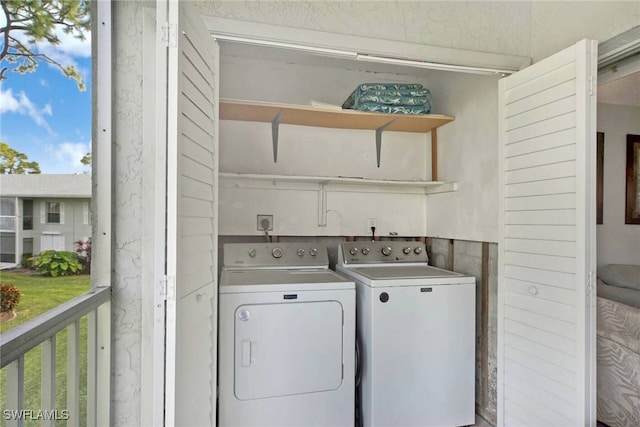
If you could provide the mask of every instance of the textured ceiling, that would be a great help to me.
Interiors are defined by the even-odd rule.
[[[614,104],[630,106],[640,106],[640,72],[637,72],[618,79],[611,81],[598,87],[598,103]]]

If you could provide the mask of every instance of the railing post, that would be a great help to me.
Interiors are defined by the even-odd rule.
[[[20,356],[19,358],[7,365],[7,391],[11,390],[15,390],[15,393],[9,392],[6,393],[6,409],[12,411],[19,411],[24,409],[24,357]],[[22,417],[10,417],[6,422],[6,427],[23,427],[23,422]]]
[[[87,356],[87,425],[102,426],[110,426],[111,391],[111,302],[107,301],[87,315],[88,319],[87,334],[88,347]]]
[[[87,415],[86,426],[97,426],[96,408],[97,406],[96,365],[97,353],[96,349],[97,345],[97,319],[96,310],[87,313],[87,399]]]
[[[56,403],[56,334],[41,344],[41,351],[42,355],[41,366],[41,409],[46,412],[54,411]],[[54,420],[45,417],[41,422],[41,426],[46,427],[52,427],[56,424]]]
[[[96,409],[96,426],[110,426],[111,404],[111,303],[109,300],[97,308],[97,336],[96,349],[97,353],[96,364],[97,396],[97,402],[100,402]]]
[[[67,427],[78,427],[80,424],[80,398],[79,394],[80,386],[80,331],[80,321],[76,321],[67,327],[67,409],[69,412],[69,417],[67,421]]]

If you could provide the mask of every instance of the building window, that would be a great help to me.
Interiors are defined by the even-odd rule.
[[[16,263],[16,238],[15,233],[6,233],[0,232],[0,262],[7,263]]]
[[[53,224],[61,224],[62,207],[62,203],[58,202],[46,202],[46,223]]]
[[[15,208],[15,203],[14,199],[10,198],[0,198],[0,230],[5,231],[15,232],[15,217],[16,213]]]
[[[23,200],[23,230],[33,230],[33,200]]]
[[[22,253],[20,262],[22,266],[26,266],[28,262],[27,260],[33,256],[34,246],[34,239],[32,238],[23,238]]]
[[[33,254],[33,249],[34,239],[32,238],[23,238],[23,253]]]
[[[83,205],[83,224],[85,225],[89,225],[90,223],[90,207],[89,202],[84,202]]]
[[[65,247],[65,237],[61,235],[57,234],[43,234],[41,237],[41,251],[52,250],[58,251],[62,251],[67,250]]]

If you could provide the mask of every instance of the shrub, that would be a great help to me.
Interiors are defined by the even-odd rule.
[[[45,276],[49,275],[53,277],[71,275],[80,273],[82,269],[82,265],[79,260],[77,254],[73,252],[48,250],[40,253],[33,261],[33,266],[41,272]]]
[[[5,313],[9,312],[13,312],[14,308],[18,305],[21,295],[20,291],[12,284],[0,284],[0,312]]]
[[[33,254],[31,253],[23,253],[21,257],[21,266],[24,268],[29,268],[27,269],[33,268]]]
[[[90,238],[87,240],[79,240],[74,243],[75,247],[75,251],[79,256],[79,258],[83,266],[82,272],[88,274],[90,273],[91,261],[91,249],[92,251],[91,239]]]

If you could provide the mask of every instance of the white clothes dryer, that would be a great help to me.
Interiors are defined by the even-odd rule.
[[[257,243],[255,244],[224,244],[224,260],[219,289],[219,426],[352,426],[354,422],[355,392],[355,285],[352,280],[342,277],[329,269],[326,248],[319,244]]]
[[[360,347],[359,415],[364,426],[411,426],[432,427],[473,425],[475,421],[475,278],[429,266],[425,245],[417,242],[386,241],[382,242],[350,242],[339,245],[336,271],[356,281],[357,305],[357,330]]]

